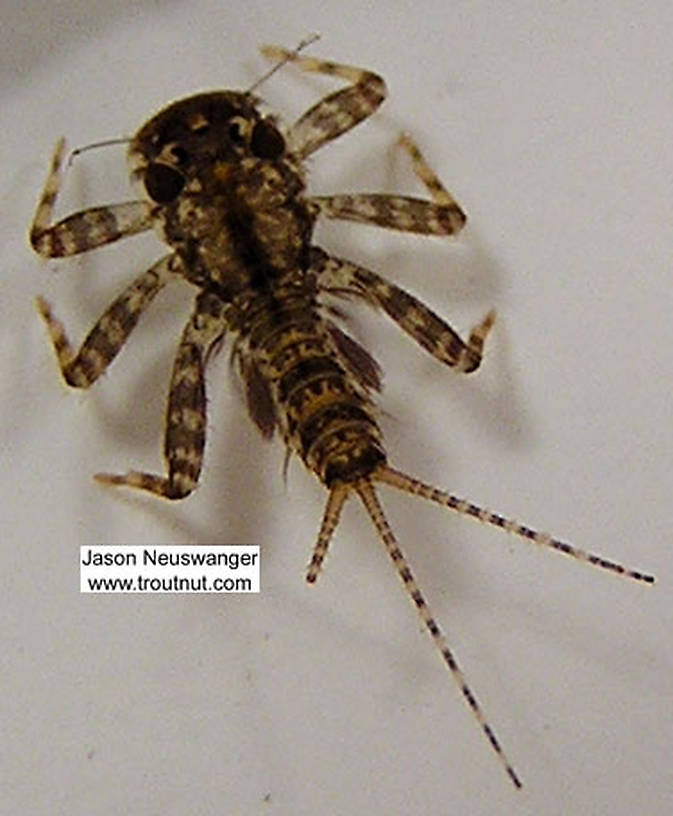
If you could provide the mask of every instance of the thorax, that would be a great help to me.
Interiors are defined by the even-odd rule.
[[[236,162],[217,162],[190,180],[178,198],[157,210],[156,227],[162,238],[173,247],[184,263],[186,277],[197,285],[205,287],[214,285],[232,297],[245,290],[267,290],[275,281],[291,272],[306,270],[314,218],[303,195],[304,183],[300,170],[289,157],[272,163],[251,158]]]

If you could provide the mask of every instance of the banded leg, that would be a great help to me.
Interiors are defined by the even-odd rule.
[[[308,156],[326,143],[338,137],[375,112],[386,97],[386,87],[383,79],[375,73],[361,68],[303,56],[280,47],[265,45],[260,49],[263,55],[269,59],[291,61],[302,70],[334,76],[347,80],[352,85],[324,97],[299,118],[288,133],[288,148],[302,158]]]
[[[79,350],[75,353],[68,339],[62,323],[55,317],[48,302],[41,297],[37,297],[37,307],[47,326],[62,375],[68,385],[73,387],[86,388],[93,384],[104,372],[120,350],[146,308],[175,272],[173,268],[175,256],[167,256],[143,273],[125,289],[123,293],[110,305],[86,337]]]
[[[171,499],[183,498],[193,491],[197,484],[201,468],[205,442],[206,406],[204,375],[204,363],[211,345],[222,335],[226,328],[222,315],[222,305],[217,297],[208,294],[198,297],[196,308],[183,332],[173,369],[167,410],[164,449],[168,475],[162,476],[143,472],[131,471],[123,475],[100,473],[93,478],[104,484],[137,488]]]
[[[467,683],[464,675],[443,633],[435,620],[388,523],[370,480],[360,480],[355,487],[386,548],[407,591],[429,633],[442,656],[446,665],[454,678],[472,712],[509,777],[515,787],[521,788],[522,784],[515,770],[505,754],[495,733],[489,724],[477,699]]]
[[[61,170],[65,146],[65,142],[62,138],[56,145],[47,179],[36,210],[29,234],[31,246],[42,256],[51,258],[75,255],[135,234],[150,229],[152,225],[150,205],[143,201],[132,201],[93,208],[76,213],[52,225],[54,207],[63,181]]]
[[[435,488],[388,466],[383,466],[377,471],[374,477],[376,481],[383,482],[405,492],[425,499],[504,530],[546,548],[551,549],[610,572],[643,583],[652,584],[656,581],[654,576],[624,566],[618,563],[556,539],[545,533],[538,532],[511,519],[506,518],[453,495]]]
[[[313,248],[311,265],[317,274],[320,288],[337,296],[361,298],[374,307],[383,309],[408,335],[440,361],[467,373],[476,370],[480,364],[485,340],[495,320],[495,311],[489,311],[482,321],[473,328],[466,344],[450,326],[420,301],[400,288],[388,282],[372,271],[343,259],[330,256],[318,248]]]
[[[453,235],[459,232],[466,222],[466,216],[458,204],[426,162],[417,146],[405,134],[399,138],[399,144],[409,153],[414,171],[432,197],[432,202],[412,197],[382,194],[360,194],[311,197],[310,202],[320,215],[331,218],[349,220],[407,232],[431,235]]]

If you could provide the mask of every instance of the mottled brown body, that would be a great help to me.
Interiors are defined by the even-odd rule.
[[[223,328],[235,337],[237,357],[252,417],[267,437],[278,427],[284,441],[328,487],[336,480],[355,481],[386,460],[366,381],[357,379],[357,365],[350,370],[317,298],[318,280],[310,243],[318,210],[304,195],[305,182],[299,156],[285,151],[284,139],[274,124],[258,115],[255,101],[247,94],[225,92],[200,95],[175,104],[153,118],[134,138],[129,153],[133,176],[143,181],[150,172],[158,176],[150,190],[162,205],[154,214],[154,226],[179,257],[186,278],[223,304]],[[164,202],[173,193],[174,171],[184,183],[176,196]]]
[[[330,331],[330,324],[321,316],[314,296],[305,292],[291,293],[288,288],[266,299],[256,298],[253,306],[261,307],[239,348],[242,374],[247,384],[256,368],[261,382],[268,384],[274,418],[285,442],[329,488],[336,480],[353,482],[372,473],[377,465],[385,461],[380,430],[375,419],[374,407],[368,395],[369,387],[362,377],[359,381],[348,369],[345,357]],[[250,383],[247,390],[253,417],[258,399]]]
[[[339,218],[428,235],[453,235],[465,225],[465,215],[407,136],[399,139],[431,199],[375,194],[312,196],[305,191],[304,159],[373,113],[386,96],[382,78],[364,69],[308,58],[274,47],[264,47],[264,55],[345,80],[350,84],[318,101],[286,133],[274,117],[264,115],[252,93],[228,91],[201,94],[173,103],[149,120],[130,141],[129,156],[132,178],[142,188],[142,199],[86,210],[52,224],[64,144],[58,145],[29,235],[34,249],[49,258],[70,256],[154,227],[172,251],[133,281],[104,313],[75,353],[46,300],[38,300],[65,380],[74,387],[88,387],[105,371],[154,297],[172,278],[183,277],[197,288],[195,307],[178,346],[169,390],[164,448],[166,475],[132,471],[124,475],[97,474],[102,483],[140,488],[173,500],[189,495],[198,482],[205,445],[206,412],[205,369],[210,351],[224,336],[230,336],[251,417],[266,438],[278,432],[288,449],[298,455],[330,492],[306,579],[315,582],[346,499],[354,492],[361,499],[426,627],[482,729],[515,786],[521,785],[427,604],[383,513],[374,485],[382,482],[634,580],[652,584],[653,577],[571,546],[425,484],[388,466],[373,395],[380,387],[380,370],[371,355],[339,327],[322,297],[358,298],[388,314],[410,337],[439,360],[461,372],[474,372],[481,363],[483,344],[496,316],[491,310],[465,340],[423,303],[372,271],[332,255],[312,243],[314,225],[318,217]]]

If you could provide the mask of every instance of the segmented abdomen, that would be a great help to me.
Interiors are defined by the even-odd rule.
[[[275,415],[274,419],[286,443],[328,487],[337,482],[351,482],[368,475],[386,459],[380,430],[375,419],[375,407],[367,392],[367,383],[359,381],[335,340],[329,323],[321,317],[313,300],[306,296],[287,302],[274,301],[258,314],[245,339],[246,356],[250,355],[269,392]],[[251,403],[250,384],[248,380],[248,401],[254,418],[255,408]]]

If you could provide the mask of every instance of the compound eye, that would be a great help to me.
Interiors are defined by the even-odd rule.
[[[148,166],[144,179],[145,187],[150,198],[157,203],[162,204],[168,203],[172,201],[179,195],[183,188],[185,183],[185,177],[178,171],[166,164],[160,163],[153,163]]]
[[[268,159],[273,159],[277,158],[283,154],[285,149],[285,141],[282,135],[272,122],[267,119],[262,119],[255,124],[252,133],[250,145],[250,149],[253,155],[259,158]]]

